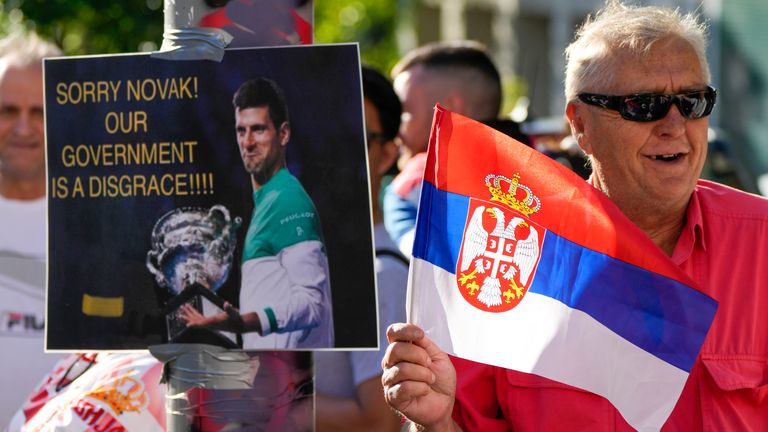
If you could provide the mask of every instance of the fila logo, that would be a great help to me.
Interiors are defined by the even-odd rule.
[[[44,329],[44,318],[35,314],[10,311],[2,311],[0,314],[0,333],[8,334],[27,335],[33,335],[41,334]]]

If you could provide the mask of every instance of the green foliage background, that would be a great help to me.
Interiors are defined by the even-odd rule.
[[[0,26],[4,33],[18,25],[33,30],[61,46],[67,55],[99,54],[144,51],[157,49],[162,40],[163,26],[163,0],[106,1],[88,0],[0,0],[1,11]]]
[[[0,0],[0,35],[19,27],[32,29],[61,46],[67,55],[100,54],[157,50],[162,41],[163,25],[163,0],[133,0],[129,1],[95,0]],[[369,0],[315,0],[315,42],[320,43],[330,43],[359,41],[362,61],[387,72],[398,58],[395,34],[397,22],[397,3],[393,1]]]
[[[399,58],[396,40],[396,28],[398,21],[398,2],[390,0],[386,1],[378,0],[315,0],[315,43],[330,43],[355,41],[359,42],[362,62],[373,66],[387,73]]]
[[[163,26],[163,0],[0,0],[0,36],[20,27],[34,30],[44,37],[57,43],[67,55],[106,54],[157,50],[162,42]],[[314,0],[314,34],[316,43],[359,42],[362,62],[373,66],[387,74],[399,57],[397,38],[398,24],[407,21],[415,6],[414,0]],[[504,112],[509,112],[519,96],[525,94],[525,84],[515,77],[504,77]]]

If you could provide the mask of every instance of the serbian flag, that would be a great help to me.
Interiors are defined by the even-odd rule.
[[[641,231],[631,223],[607,197],[557,162],[493,129],[436,106],[419,206],[408,296],[409,321],[418,325],[446,352],[467,359],[546,377],[602,396],[611,402],[630,425],[639,430],[660,429],[677,401],[715,315],[717,302],[695,289],[695,284]]]

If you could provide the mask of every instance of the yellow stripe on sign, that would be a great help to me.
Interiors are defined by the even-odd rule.
[[[124,312],[124,297],[106,297],[92,296],[88,294],[83,295],[82,311],[84,315],[91,316],[106,317],[113,318],[122,316]]]

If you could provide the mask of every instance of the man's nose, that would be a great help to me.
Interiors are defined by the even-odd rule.
[[[656,130],[659,135],[670,137],[676,137],[685,133],[685,126],[686,118],[681,113],[677,105],[673,103],[665,117],[659,120],[657,125]]]
[[[241,135],[239,135],[238,140],[240,146],[244,148],[251,146],[253,142],[253,138],[251,133],[249,132],[245,132]]]
[[[26,136],[31,135],[33,131],[32,120],[31,116],[29,112],[25,110],[21,110],[18,114],[15,120],[14,127],[14,133],[19,136]]]

